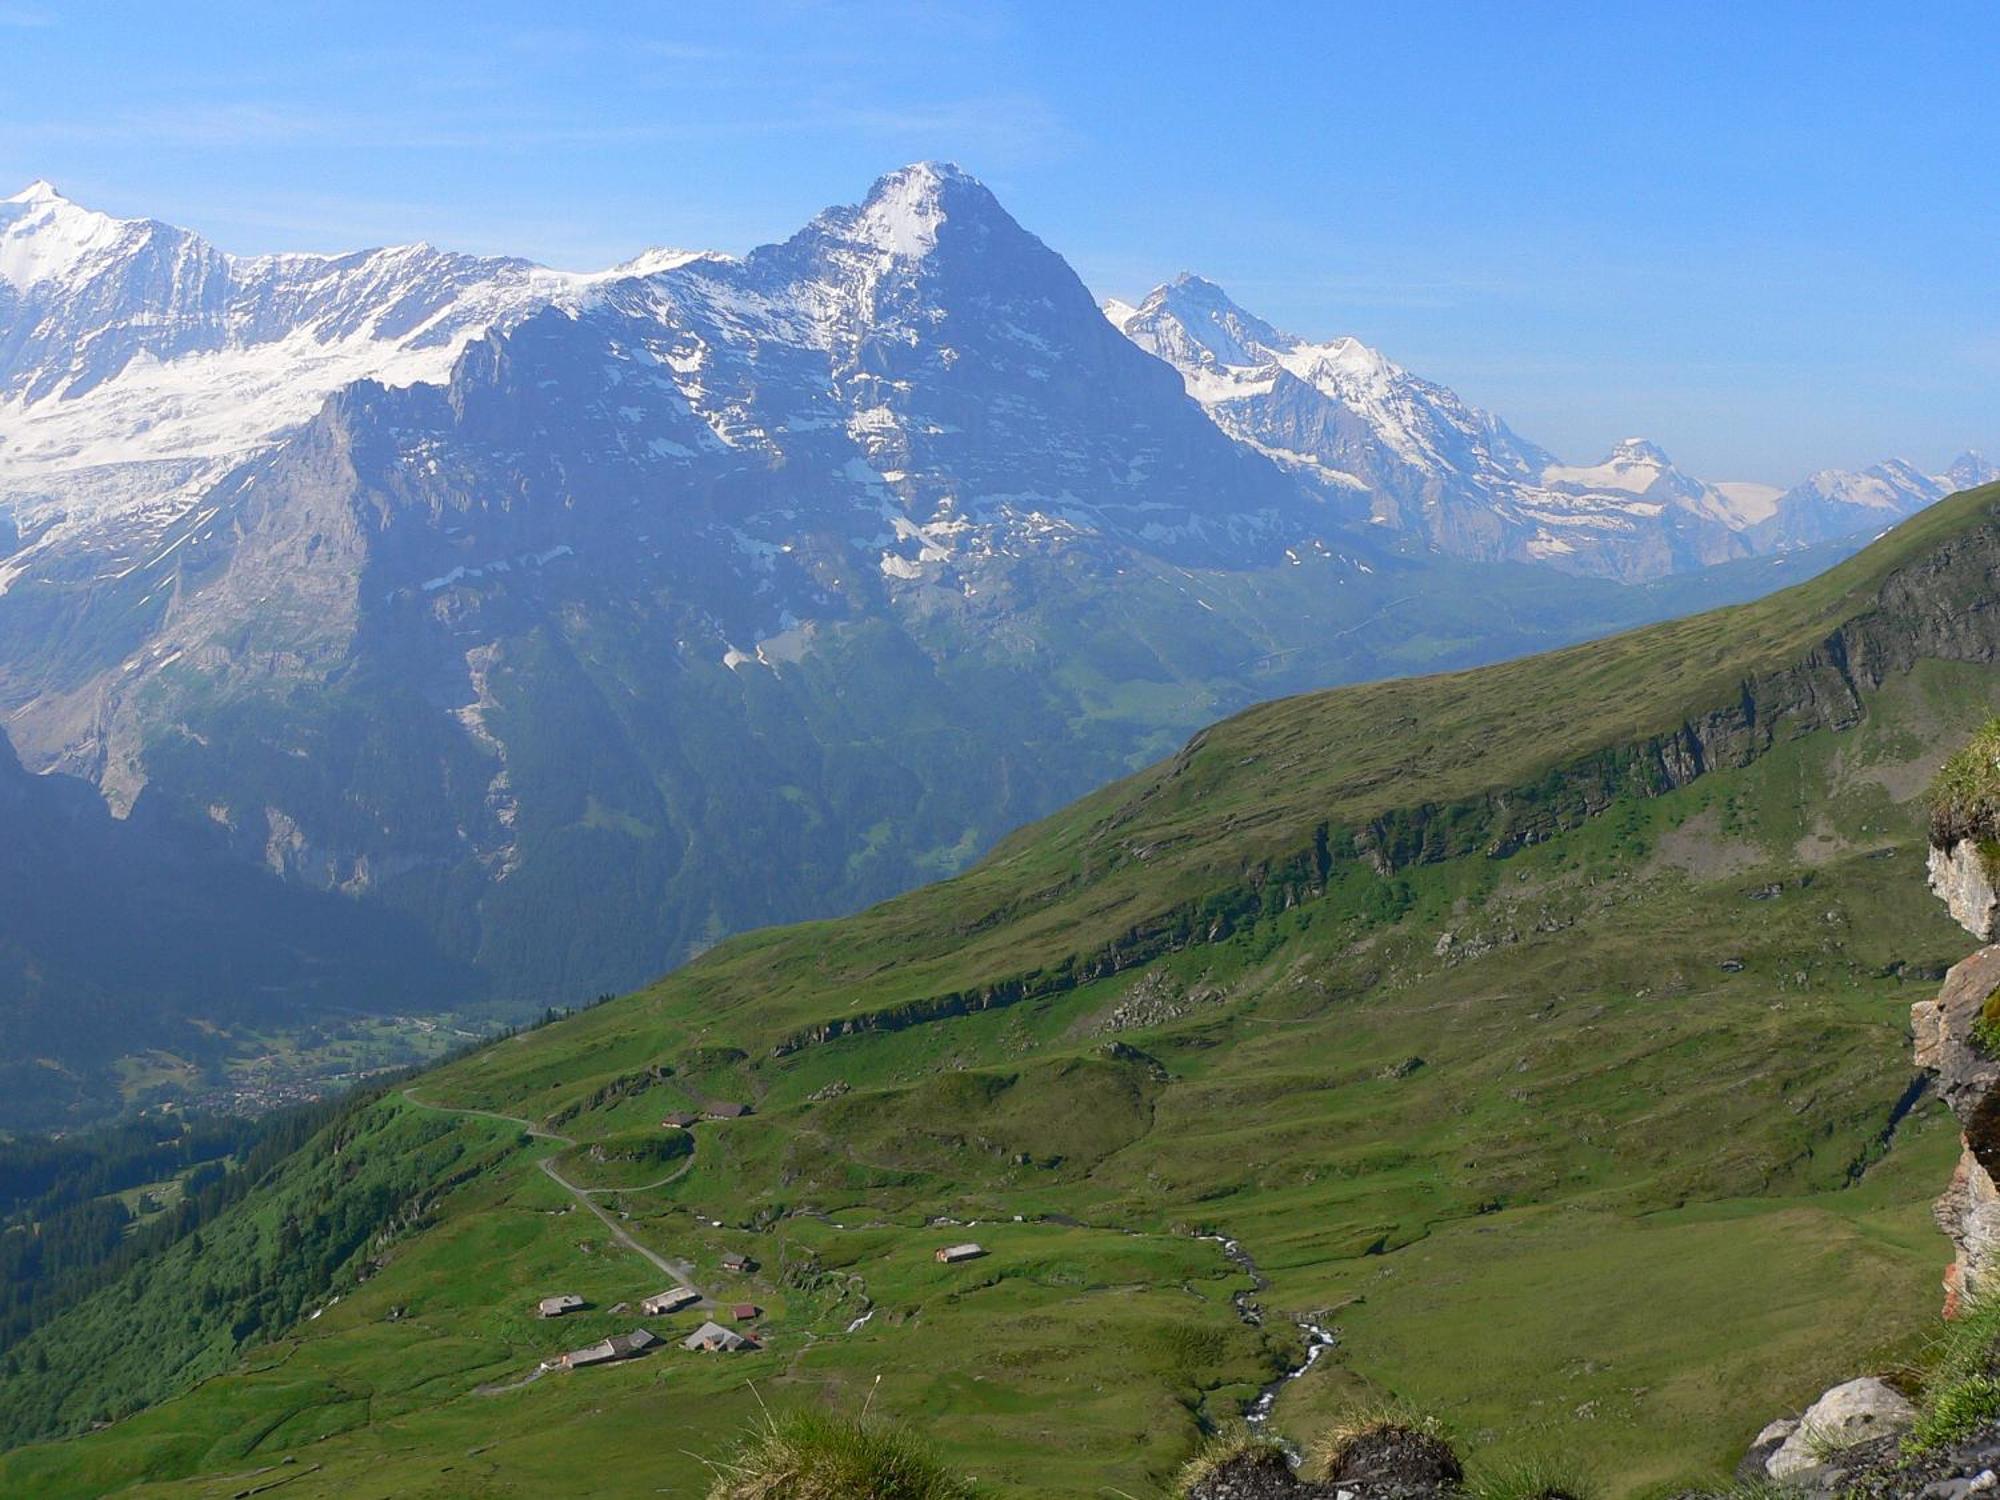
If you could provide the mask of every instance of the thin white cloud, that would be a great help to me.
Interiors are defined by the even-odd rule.
[[[633,49],[643,55],[665,60],[712,63],[739,58],[743,55],[734,49],[682,41],[653,39],[638,41]]]
[[[249,148],[286,144],[336,144],[350,147],[438,150],[516,149],[539,146],[581,147],[674,144],[762,136],[849,134],[868,140],[940,145],[988,159],[1018,160],[1057,145],[1063,133],[1055,114],[1033,97],[1007,96],[944,100],[898,108],[843,102],[807,102],[786,111],[712,118],[626,122],[565,118],[525,119],[517,114],[431,125],[384,118],[374,113],[319,111],[251,102],[181,106],[127,112],[90,120],[0,123],[13,144],[142,144],[150,147]]]
[[[340,123],[337,118],[306,111],[246,103],[242,104],[196,105],[122,112],[94,120],[13,121],[1,127],[16,142],[30,142],[209,147],[239,146],[332,139],[339,135]]]

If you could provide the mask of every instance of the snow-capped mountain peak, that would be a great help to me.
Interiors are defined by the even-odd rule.
[[[882,177],[842,227],[850,240],[904,260],[920,260],[936,248],[941,227],[953,214],[998,205],[984,185],[952,163],[927,161],[909,165]]]
[[[605,272],[573,273],[413,244],[344,254],[229,255],[185,228],[97,213],[38,181],[0,202],[0,504],[10,545],[0,587],[65,528],[101,538],[100,521],[136,522],[121,544],[139,549],[221,473],[306,423],[331,393],[363,378],[393,387],[444,381],[473,340],[513,329],[546,307],[617,317],[684,407],[663,454],[772,447],[775,433],[840,432],[856,446],[874,485],[923,525],[986,497],[1013,514],[1085,517],[1079,495],[1099,496],[1088,524],[1147,528],[1192,548],[1203,527],[1263,537],[1298,489],[1246,454],[1230,479],[1207,444],[1216,428],[1281,468],[1344,521],[1369,522],[1457,555],[1551,561],[1569,569],[1636,578],[1734,556],[1767,533],[1790,545],[1824,525],[1859,523],[1994,476],[1984,458],[1965,454],[1941,478],[1886,464],[1864,475],[1823,475],[1779,501],[1762,486],[1708,486],[1681,473],[1654,443],[1628,438],[1597,465],[1566,467],[1488,413],[1354,337],[1301,338],[1245,310],[1213,281],[1184,272],[1137,302],[1094,301],[1061,257],[1018,224],[980,181],[950,163],[918,162],[886,174],[854,205],[827,209],[786,242],[741,257],[658,247]],[[1111,439],[1118,422],[1141,420],[1158,443],[1137,459]],[[1209,475],[1168,502],[1158,474]],[[1048,459],[1028,485],[1020,453]]]
[[[1777,548],[1801,546],[1890,525],[1953,493],[1999,478],[2000,474],[1978,453],[1965,453],[1956,458],[1943,474],[1927,474],[1904,459],[1890,458],[1860,471],[1820,470],[1783,494],[1758,529],[1760,545]]]
[[[578,274],[551,271],[522,260],[461,255],[420,243],[342,254],[229,255],[190,231],[151,219],[122,219],[79,205],[39,181],[0,203],[0,497],[21,533],[56,542],[56,531],[93,530],[100,521],[135,524],[140,537],[156,532],[224,469],[310,419],[329,393],[364,377],[394,385],[443,380],[468,341],[560,300],[573,300],[614,273]],[[673,259],[655,254],[622,275],[650,274]]]
[[[1341,506],[1365,500],[1368,520],[1453,552],[1551,562],[1576,570],[1639,576],[1743,554],[1729,498],[1678,471],[1662,450],[1643,438],[1626,438],[1599,464],[1567,467],[1446,387],[1416,376],[1377,348],[1347,335],[1318,342],[1282,331],[1238,306],[1213,282],[1185,273],[1150,293],[1140,304],[1107,303],[1105,315],[1135,342],[1179,370],[1189,394],[1226,430],[1292,469]]]
[[[1185,271],[1136,303],[1109,298],[1100,305],[1105,317],[1133,342],[1178,370],[1188,393],[1224,431],[1280,462],[1340,507],[1366,506],[1366,520],[1461,555],[1547,562],[1571,570],[1638,578],[1854,533],[2000,475],[1980,454],[1964,454],[1938,477],[1895,459],[1860,472],[1826,471],[1789,490],[1755,483],[1710,484],[1681,470],[1658,444],[1640,436],[1620,439],[1598,463],[1566,464],[1511,432],[1499,418],[1405,369],[1381,351],[1351,336],[1316,341],[1280,330],[1239,306],[1214,282]]]
[[[1737,545],[1732,538],[1749,522],[1744,501],[1680,470],[1657,444],[1639,436],[1621,439],[1601,463],[1587,466],[1550,465],[1543,470],[1542,483],[1552,490],[1569,495],[1607,497],[1615,507],[1625,496],[1655,508],[1657,516],[1681,519],[1695,518],[1705,527],[1713,528],[1713,546],[1719,557]]]
[[[72,281],[142,241],[157,227],[145,221],[121,220],[83,207],[62,196],[47,179],[39,179],[22,191],[0,202],[0,280],[23,292],[44,283]]]
[[[1464,489],[1468,498],[1537,475],[1549,456],[1517,439],[1497,418],[1468,404],[1448,389],[1421,379],[1363,341],[1346,335],[1318,342],[1281,330],[1239,306],[1215,283],[1185,272],[1154,290],[1139,304],[1106,304],[1105,313],[1135,343],[1179,370],[1188,392],[1219,425],[1349,505],[1366,495],[1372,521],[1398,529],[1410,528],[1426,514],[1436,521],[1448,496]]]
[[[1381,420],[1403,426],[1407,421],[1387,408],[1401,404],[1420,382],[1382,352],[1348,335],[1317,343],[1279,329],[1237,305],[1219,285],[1185,271],[1170,282],[1154,289],[1136,309],[1124,303],[1106,303],[1105,314],[1140,346],[1183,371],[1190,393],[1205,404],[1266,394],[1281,371],[1334,399],[1382,403]]]
[[[605,275],[606,279],[629,277],[647,277],[678,269],[698,261],[726,262],[731,258],[719,252],[656,245],[613,267]]]
[[[1324,390],[1326,381],[1344,382],[1357,380],[1376,386],[1384,386],[1409,377],[1409,373],[1377,349],[1351,337],[1342,336],[1324,344],[1296,343],[1278,362]]]
[[[1155,288],[1137,308],[1121,303],[1106,303],[1105,313],[1126,335],[1158,357],[1184,369],[1190,365],[1248,368],[1261,367],[1303,342],[1240,308],[1219,285],[1189,272],[1182,272],[1172,281]]]
[[[1671,467],[1671,462],[1660,446],[1646,438],[1634,436],[1621,439],[1612,449],[1612,458],[1617,461],[1633,464],[1649,464],[1661,468]]]
[[[1975,450],[1967,450],[1956,457],[1947,468],[1943,477],[1954,491],[1972,488],[2000,479],[2000,470],[1981,453]]]
[[[1875,467],[1892,481],[1907,484],[1937,483],[1935,479],[1925,474],[1917,466],[1902,458],[1892,456]]]
[[[1678,491],[1701,486],[1681,475],[1659,445],[1640,437],[1628,437],[1617,443],[1602,461],[1594,465],[1550,465],[1543,473],[1544,482],[1556,488],[1581,491],[1617,491],[1637,495],[1649,494],[1665,479],[1670,479]]]

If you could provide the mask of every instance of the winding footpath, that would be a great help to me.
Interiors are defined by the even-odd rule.
[[[712,1299],[695,1283],[693,1262],[664,1256],[641,1243],[606,1210],[593,1200],[596,1194],[649,1191],[675,1182],[693,1166],[692,1154],[679,1168],[654,1182],[631,1188],[583,1188],[561,1175],[551,1155],[537,1159],[539,1169],[602,1223],[615,1242],[646,1260],[664,1274],[702,1295],[705,1303]],[[488,1110],[443,1106],[418,1098],[413,1086],[404,1088],[403,1097],[413,1106],[433,1112],[490,1119],[518,1126],[531,1138],[550,1141],[563,1148],[577,1145],[576,1139],[548,1130],[526,1119]]]

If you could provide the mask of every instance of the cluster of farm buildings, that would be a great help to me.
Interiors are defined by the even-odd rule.
[[[664,1343],[653,1331],[642,1327],[545,1360],[544,1368],[570,1370],[637,1357]],[[706,1352],[733,1352],[760,1347],[754,1331],[746,1332],[708,1320],[681,1342],[684,1349]],[[639,1304],[641,1313],[648,1317],[663,1317],[702,1303],[702,1293],[682,1284],[643,1298]],[[588,1307],[585,1299],[576,1293],[561,1293],[540,1298],[536,1311],[543,1318],[561,1317]],[[744,1302],[731,1305],[726,1314],[737,1324],[753,1324],[763,1313],[755,1303]],[[755,1262],[746,1256],[732,1253],[723,1257],[721,1266],[733,1274],[755,1270]],[[622,1311],[624,1303],[612,1311]]]
[[[638,1357],[664,1342],[648,1329],[641,1327],[543,1361],[543,1368],[571,1370]],[[709,1319],[681,1341],[682,1349],[712,1353],[736,1352],[761,1347],[753,1326],[747,1333]],[[692,1287],[680,1285],[641,1299],[640,1312],[647,1317],[663,1317],[700,1304],[704,1296]],[[584,1297],[570,1292],[542,1297],[537,1304],[538,1316],[555,1319],[588,1307]],[[969,1242],[937,1248],[933,1257],[940,1263],[955,1264],[983,1257],[987,1252],[978,1244]],[[738,1325],[753,1325],[763,1312],[755,1303],[735,1303],[727,1309],[727,1316]],[[722,1268],[738,1275],[755,1269],[755,1262],[745,1255],[730,1253],[721,1258]]]

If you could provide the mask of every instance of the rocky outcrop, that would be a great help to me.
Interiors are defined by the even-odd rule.
[[[2000,1050],[1991,1045],[2000,1034],[2000,946],[1986,946],[1950,969],[1937,998],[1917,1003],[1911,1010],[1916,1065],[1934,1078],[1939,1093],[1961,1124],[1964,1146],[1951,1182],[1935,1206],[1938,1221],[1954,1245],[1954,1259],[1945,1276],[1947,1317],[1956,1314],[1964,1303],[2000,1286],[2000,1192],[1993,1175],[2000,1170]],[[1995,897],[1980,850],[1967,839],[1932,852],[1931,883],[1958,921],[1982,940],[1993,935]]]
[[[1757,1484],[1769,1480],[1769,1463],[1798,1430],[1801,1424],[1799,1417],[1788,1417],[1772,1421],[1761,1430],[1738,1466],[1737,1477],[1746,1484]]]
[[[1947,905],[1954,919],[1983,942],[1991,943],[2000,938],[2000,895],[1985,847],[1971,839],[1958,839],[1946,847],[1931,847],[1928,870],[1930,888]]]
[[[1934,1211],[1940,1227],[1954,1245],[1954,1260],[1945,1272],[1946,1317],[1956,1316],[1963,1306],[1994,1288],[2000,1260],[1994,1249],[2000,1242],[2000,1195],[1988,1170],[1967,1150],[1962,1153],[1946,1192],[1937,1201]]]
[[[2000,986],[2000,946],[1988,946],[1950,968],[1937,997],[1917,1002],[1911,1012],[1916,1067],[1932,1077],[1939,1094],[1966,1128],[1982,1102],[2000,1082],[2000,1059],[1988,1054],[1974,1034],[1988,1000]]]

